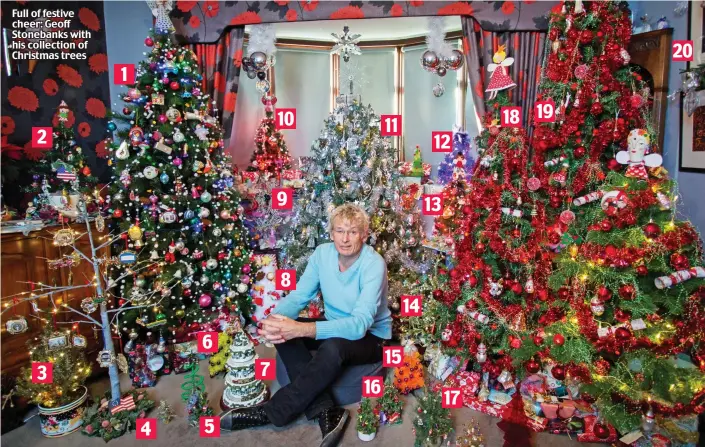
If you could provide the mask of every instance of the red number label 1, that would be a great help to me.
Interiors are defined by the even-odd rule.
[[[271,198],[271,205],[272,209],[283,210],[291,210],[293,206],[293,188],[273,188]]]
[[[53,363],[49,362],[32,362],[31,367],[31,379],[32,383],[43,384],[49,384],[53,383]]]
[[[135,83],[135,64],[114,64],[114,84],[119,85],[129,85]]]
[[[442,390],[442,408],[460,408],[464,405],[461,397],[461,388],[448,388],[444,387]]]
[[[277,269],[275,273],[275,286],[277,290],[296,290],[296,271],[293,269]]]
[[[214,353],[218,352],[218,332],[198,332],[198,343],[197,347],[198,353]]]
[[[157,425],[156,418],[137,418],[136,421],[136,439],[141,440],[157,440]]]
[[[383,367],[399,367],[403,365],[403,346],[390,346],[388,347],[383,347]]]
[[[258,380],[275,380],[276,378],[275,359],[261,359],[257,358],[255,362],[255,378]]]
[[[381,123],[380,136],[401,136],[402,132],[402,115],[381,115]]]
[[[220,416],[201,416],[199,420],[199,431],[200,437],[213,438],[220,437]]]
[[[672,43],[672,60],[675,62],[690,62],[694,60],[693,57],[694,53],[692,40],[674,40]]]
[[[500,112],[501,118],[500,123],[502,127],[521,127],[521,107],[515,106],[506,106],[501,108]]]
[[[380,376],[364,376],[362,380],[362,396],[369,398],[373,397],[376,398],[383,396],[384,392],[383,378]]]
[[[422,197],[422,214],[426,215],[435,216],[441,215],[443,210],[443,199],[441,194],[424,194]]]
[[[432,131],[432,152],[452,152],[452,131]]]
[[[278,129],[296,129],[296,108],[282,108],[276,110],[276,124]]]
[[[408,295],[403,295],[400,297],[401,301],[401,317],[418,317],[422,316],[422,297],[419,295],[410,296]]]
[[[32,127],[32,141],[31,139],[32,148],[38,149],[39,148],[53,148],[53,129],[50,127]]]
[[[540,123],[550,123],[555,122],[555,105],[552,99],[547,101],[540,101],[535,104],[535,122]]]

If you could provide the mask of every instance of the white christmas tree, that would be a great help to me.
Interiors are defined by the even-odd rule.
[[[258,357],[254,349],[254,344],[242,330],[238,329],[233,338],[233,342],[230,346],[230,356],[226,364],[227,373],[225,379],[225,390],[223,394],[221,405],[225,410],[236,408],[252,407],[268,399],[268,391],[265,383],[255,378],[255,361]]]

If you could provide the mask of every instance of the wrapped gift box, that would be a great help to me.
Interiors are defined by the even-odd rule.
[[[176,374],[180,374],[188,372],[190,370],[189,367],[192,363],[194,361],[192,357],[188,356],[182,356],[178,353],[171,350],[170,355],[173,371]]]
[[[497,404],[492,402],[488,400],[483,402],[477,399],[472,399],[466,402],[466,406],[472,409],[495,417],[502,418],[504,415],[506,408],[504,405]]]

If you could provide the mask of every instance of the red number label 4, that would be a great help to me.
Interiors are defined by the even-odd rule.
[[[424,194],[422,198],[422,214],[426,215],[435,216],[441,215],[443,210],[443,198],[441,194]]]
[[[377,398],[383,396],[384,392],[383,378],[380,376],[364,376],[362,380],[362,396],[369,398]]]
[[[442,408],[460,408],[464,405],[461,397],[461,388],[448,388],[444,387],[442,390]]]
[[[401,299],[401,317],[420,317],[422,314],[422,297],[419,295],[415,295],[411,296],[407,295],[403,295],[400,299]]]
[[[49,362],[32,362],[31,367],[31,379],[32,383],[41,384],[49,384],[53,383],[53,363]]]
[[[137,418],[136,421],[136,440],[157,440],[157,425],[156,418]]]
[[[535,122],[540,123],[550,123],[555,122],[555,105],[552,99],[547,101],[540,101],[535,104],[535,113],[534,118]]]
[[[432,152],[452,152],[452,131],[432,131]]]
[[[198,342],[197,349],[199,353],[214,353],[218,352],[218,332],[198,332]]]
[[[272,209],[283,210],[291,210],[293,206],[293,188],[273,188],[271,198],[271,205]]]
[[[282,108],[276,110],[276,127],[279,129],[296,129],[296,108]]]
[[[383,367],[399,367],[403,365],[403,346],[389,346],[387,347],[383,347]]]
[[[501,108],[500,112],[501,118],[500,123],[502,127],[521,127],[521,107],[515,106],[506,106]]]
[[[119,85],[129,85],[135,83],[135,64],[114,64],[114,84]]]
[[[401,136],[402,132],[402,115],[381,115],[381,123],[380,136]]]
[[[53,131],[51,127],[32,127],[32,141],[31,139],[32,148],[38,149],[39,148],[53,148]]]
[[[293,269],[277,269],[275,273],[275,286],[277,290],[296,290],[296,271]]]
[[[275,380],[276,378],[275,359],[261,359],[257,358],[255,362],[255,378],[258,380]]]
[[[692,62],[694,53],[692,40],[674,40],[672,43],[672,60],[675,62]]]
[[[220,437],[220,416],[202,416],[199,420],[199,431],[200,437],[212,438],[216,437]]]

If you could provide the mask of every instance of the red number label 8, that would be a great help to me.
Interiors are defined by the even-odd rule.
[[[296,290],[296,271],[293,269],[277,269],[275,275],[275,286],[277,290]]]
[[[383,378],[380,376],[364,376],[362,380],[362,396],[367,398],[374,397],[382,397],[384,392],[383,382]]]
[[[442,408],[462,408],[461,389],[459,388],[445,388],[445,386],[442,390]]]
[[[422,202],[422,213],[425,215],[436,216],[442,214],[443,206],[443,199],[441,194],[424,194]]]
[[[674,40],[672,44],[672,60],[676,62],[689,62],[693,61],[693,40]]]
[[[555,106],[552,100],[548,101],[543,101],[535,103],[535,121],[539,123],[550,123],[555,122]]]
[[[422,299],[420,295],[409,296],[404,294],[401,298],[401,317],[418,317],[422,315]]]
[[[501,127],[521,127],[521,107],[513,106],[506,106],[501,108]]]

